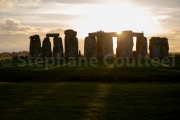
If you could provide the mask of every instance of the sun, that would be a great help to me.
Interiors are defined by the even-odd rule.
[[[131,4],[127,4],[121,5],[117,4],[119,5],[112,5],[114,6],[108,5],[100,5],[97,7],[93,7],[93,10],[92,8],[91,13],[89,13],[88,9],[86,13],[86,8],[83,12],[88,14],[83,18],[83,20],[78,20],[78,24],[75,25],[75,28],[79,31],[80,31],[81,36],[86,35],[87,35],[88,32],[95,32],[101,30],[102,30],[106,32],[115,32],[119,33],[124,30],[131,30],[135,32],[140,32],[144,31],[144,33],[151,33],[153,30],[153,26],[150,25],[148,21],[148,20],[150,17],[150,15],[143,10]]]

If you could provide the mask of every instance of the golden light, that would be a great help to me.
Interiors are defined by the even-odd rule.
[[[150,14],[146,13],[145,10],[139,8],[131,4],[125,4],[121,5],[120,4],[116,5],[112,5],[114,6],[108,5],[100,5],[95,7],[94,6],[90,12],[88,8],[87,8],[83,10],[83,13],[85,13],[88,15],[85,15],[83,19],[78,19],[77,23],[74,26],[74,28],[78,30],[81,37],[87,35],[88,32],[95,32],[99,30],[102,30],[106,32],[115,32],[119,33],[124,30],[131,30],[136,32],[140,32],[144,31],[146,33],[151,33],[153,30],[153,26],[151,26],[148,20],[151,17]]]

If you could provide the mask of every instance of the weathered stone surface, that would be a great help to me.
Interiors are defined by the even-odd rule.
[[[78,56],[81,57],[82,57],[81,50],[79,50]]]
[[[53,55],[54,59],[61,59],[63,56],[63,48],[62,41],[61,37],[54,37],[53,40]]]
[[[133,35],[132,31],[123,31],[122,34],[121,34],[119,39],[121,39],[119,41],[121,45],[119,48],[120,48],[120,57],[125,58],[132,58],[133,56],[132,52],[133,54]]]
[[[168,39],[167,38],[153,37],[150,39],[149,51],[150,49],[150,56],[151,58],[158,57],[159,58],[164,57],[168,57],[169,48]]]
[[[117,39],[117,44],[116,53],[116,57],[120,57],[122,47],[121,40],[121,35],[119,35]]]
[[[84,47],[84,54],[87,59],[92,59],[90,58],[96,57],[97,53],[97,49],[96,46],[97,48],[96,43],[97,45],[95,37],[87,37],[85,38]]]
[[[43,41],[42,50],[43,54],[43,58],[47,59],[45,58],[51,58],[52,56],[51,47],[51,43],[49,38],[45,37]]]
[[[33,56],[34,50],[34,45],[35,47],[34,43],[34,39],[30,39],[32,38],[32,35],[30,38],[29,51],[29,55],[32,56]]]
[[[105,36],[97,36],[97,58],[102,59],[103,57],[102,48],[102,44],[105,40]]]
[[[105,32],[101,31],[99,32],[89,33],[89,36],[94,37],[100,37],[109,36],[114,37],[118,37],[118,34],[115,32]]]
[[[146,58],[147,56],[147,38],[145,37],[137,37],[136,46],[136,57]]]
[[[144,37],[144,33],[133,33],[133,37]]]
[[[77,36],[77,32],[71,29],[67,29],[69,30],[65,30],[64,34],[67,35],[72,35]]]
[[[162,57],[168,57],[169,53],[169,46],[168,39],[166,38],[161,38],[161,49]]]
[[[72,58],[77,59],[78,57],[78,40],[76,36],[77,34],[77,32],[72,30],[66,30],[65,33],[65,53],[67,58],[70,59]]]
[[[111,36],[106,36],[104,39],[103,43],[102,41],[102,58],[105,59],[113,59],[114,58],[113,47],[113,40]]]
[[[47,36],[45,37],[59,37],[61,35],[58,33],[49,33],[45,35]]]
[[[150,56],[151,58],[158,57],[160,58],[161,56],[161,41],[160,43],[161,38],[159,37],[152,37],[150,40],[149,51],[150,49]]]
[[[33,35],[35,36],[30,36],[30,46],[29,47],[30,55],[32,58],[36,58],[40,55],[42,51],[41,50],[41,43],[39,35]]]
[[[29,39],[40,39],[40,36],[38,35],[34,35],[29,37],[31,38]]]
[[[147,38],[145,37],[143,37],[141,44],[140,50],[141,48],[141,54],[140,52],[141,57],[146,58],[148,53],[147,48],[148,50],[147,46],[148,42],[147,44]]]

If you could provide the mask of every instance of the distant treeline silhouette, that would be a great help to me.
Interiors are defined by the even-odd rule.
[[[12,58],[17,56],[20,55],[26,57],[24,56],[29,56],[29,51],[21,51],[17,52],[13,52],[9,53],[11,52],[6,52],[0,53],[0,57],[4,55],[8,55],[7,54],[12,57]]]

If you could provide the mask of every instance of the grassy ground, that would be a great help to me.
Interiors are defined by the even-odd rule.
[[[46,61],[32,61],[18,60],[16,59],[11,61],[9,60],[4,61],[0,61],[0,69],[1,77],[0,81],[7,82],[24,82],[28,81],[39,82],[48,82],[71,81],[77,81],[110,82],[179,82],[180,74],[180,59],[174,59],[170,58],[168,63],[163,61],[164,60],[159,61],[155,60],[142,60],[138,61],[137,59],[133,60],[132,59],[125,61],[121,61],[109,60],[105,62],[101,60],[90,62],[85,61],[81,60],[77,61],[56,61],[52,60]],[[9,64],[6,66],[3,64]],[[105,65],[105,63],[108,64],[109,65]]]
[[[79,119],[132,119],[157,120],[161,119],[166,120],[176,120],[180,118],[180,84],[173,84],[169,83],[164,84],[160,83],[130,83],[126,84],[104,83],[95,83],[66,82],[62,83],[41,84],[33,83],[0,83],[0,119],[40,119]]]
[[[180,85],[179,81],[180,75],[180,58],[174,59],[170,58],[168,63],[166,60],[143,60],[139,61],[131,59],[127,61],[120,61],[110,60],[106,61],[108,64],[101,60],[89,62],[83,60],[75,61],[77,60],[62,62],[52,60],[46,61],[38,60],[40,61],[28,61],[24,59],[19,60],[17,59],[9,60],[11,59],[4,59],[0,60],[0,73],[1,77],[0,90],[0,119],[57,119],[114,119],[143,119],[147,120],[172,119],[176,120],[180,118]]]

